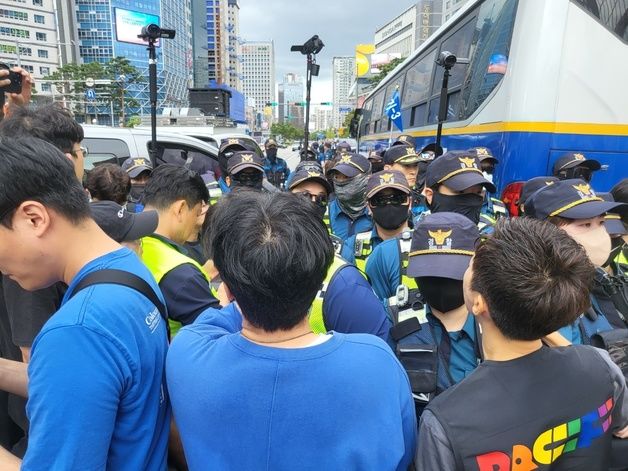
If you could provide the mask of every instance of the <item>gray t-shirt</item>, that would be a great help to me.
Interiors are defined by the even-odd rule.
[[[448,438],[439,420],[430,410],[426,409],[421,416],[415,461],[416,471],[456,471],[456,465],[453,451]],[[614,392],[614,402],[615,406],[613,411],[612,430],[617,431],[622,429],[628,425],[628,395],[625,377],[620,369],[611,359],[607,351],[591,348],[599,353],[609,369],[609,374],[613,382]],[[481,424],[478,424],[478,431],[481,432]]]

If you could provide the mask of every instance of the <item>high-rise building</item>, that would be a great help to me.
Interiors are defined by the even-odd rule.
[[[12,0],[0,0],[0,61],[13,66],[18,65],[32,74],[36,81],[35,86],[38,92],[48,93],[52,91],[50,83],[42,83],[38,80],[48,75],[56,70],[60,63],[59,48],[54,0],[34,0],[29,2]]]
[[[235,89],[241,91],[241,79],[242,75],[241,70],[241,42],[239,24],[239,15],[240,11],[239,0],[228,0],[228,21],[226,27],[228,38],[227,56],[228,60],[226,84]]]
[[[199,88],[206,87],[209,82],[208,47],[207,12],[207,5],[206,0],[191,0],[191,22],[193,69],[193,84],[194,88]]]
[[[140,11],[134,10],[134,3],[123,0],[76,0],[76,20],[78,28],[79,52],[81,60],[86,63],[98,61],[104,63],[115,57],[126,57],[141,73],[144,77],[148,77],[148,55],[145,45],[118,41],[115,22],[117,9],[131,11],[130,16],[145,14],[158,16],[162,27],[176,30],[175,39],[161,39],[158,51],[158,107],[183,106],[188,102],[187,88],[192,84],[191,0],[143,0]],[[139,102],[139,113],[148,115],[150,107],[147,81],[140,83],[126,83],[125,87],[128,94]]]
[[[350,90],[355,80],[355,56],[342,56],[340,57],[334,57],[332,61],[333,100],[332,125],[336,128],[341,127],[346,115],[356,106],[350,101],[349,94]]]
[[[208,82],[212,83],[221,84],[226,83],[228,58],[227,51],[229,40],[227,31],[228,13],[228,0],[206,0],[206,27],[207,41],[208,63]]]
[[[310,124],[309,129],[312,133],[312,131],[324,131],[332,128],[332,108],[326,105],[312,105],[310,115]]]
[[[443,2],[442,11],[443,18],[442,22],[446,21],[454,15],[468,0],[446,0]]]
[[[61,66],[71,63],[78,63],[80,60],[79,48],[78,27],[76,15],[76,7],[75,0],[55,0],[56,9],[57,27],[59,42],[60,59],[58,64]]]
[[[274,43],[271,41],[245,41],[242,45],[242,91],[249,101],[254,106],[257,117],[256,119],[259,123],[266,123],[266,126],[261,124],[261,127],[267,127],[272,123],[272,108],[266,106],[266,103],[275,101],[275,68]]]
[[[295,74],[289,73],[284,76],[283,82],[278,84],[278,119],[279,123],[285,124],[289,123],[300,128],[304,126],[305,119],[305,107],[301,105],[304,101],[305,87],[304,78]]]

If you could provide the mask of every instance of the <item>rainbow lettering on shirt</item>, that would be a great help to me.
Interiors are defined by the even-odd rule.
[[[525,471],[537,469],[541,465],[549,465],[556,461],[561,455],[572,452],[578,449],[588,448],[594,440],[602,436],[610,430],[612,420],[613,398],[609,398],[606,402],[596,409],[580,418],[564,423],[545,431],[538,436],[531,448],[525,445],[519,444],[513,446],[511,455],[500,451],[495,451],[476,456],[476,460],[480,471]]]

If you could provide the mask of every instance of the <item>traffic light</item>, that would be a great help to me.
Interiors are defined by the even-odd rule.
[[[330,102],[321,102],[320,105],[325,105],[330,106],[334,103]]]

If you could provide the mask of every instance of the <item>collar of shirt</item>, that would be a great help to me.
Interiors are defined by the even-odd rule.
[[[341,215],[345,216],[346,218],[351,219],[349,216],[344,213],[340,207],[336,198],[328,205],[329,211],[329,215],[330,219],[337,219]],[[360,217],[369,217],[368,210],[365,206],[360,215],[353,221],[357,221]]]
[[[457,332],[449,332],[449,335],[452,340],[457,342],[466,337],[475,342],[476,337],[476,333],[474,316],[469,313],[465,322],[461,330]],[[433,327],[437,328],[436,333],[438,336],[437,341],[440,342],[441,331],[442,332],[446,330],[441,321],[432,313],[429,305],[425,305],[425,308],[428,321]]]
[[[182,254],[190,257],[188,249],[181,245],[180,245],[166,237],[161,235],[157,234],[154,233],[147,237],[152,237],[161,241],[169,245],[176,250]]]
[[[231,191],[230,187],[226,184],[226,182],[222,176],[221,176],[217,183],[219,184],[221,191],[222,189],[223,194],[226,194],[230,192]]]

